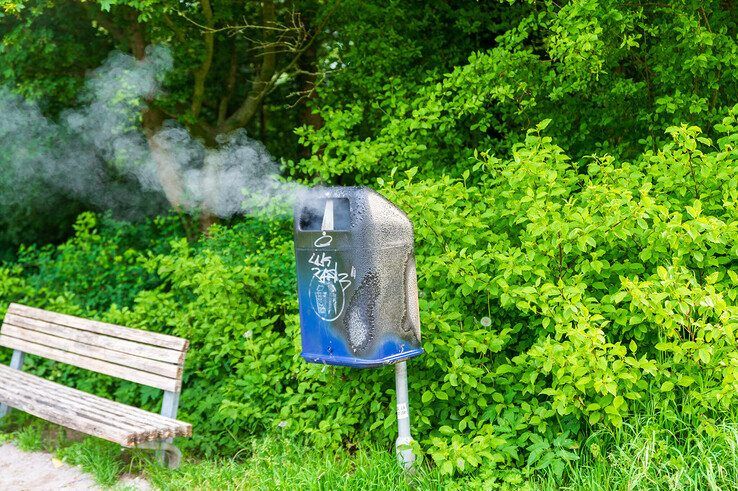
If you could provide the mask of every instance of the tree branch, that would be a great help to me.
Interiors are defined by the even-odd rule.
[[[236,87],[238,70],[238,44],[234,42],[232,47],[229,73],[226,85],[226,90],[220,102],[219,107],[217,126],[221,126],[225,122],[228,112],[228,107]]]
[[[339,0],[325,17],[319,26],[303,45],[292,50],[295,54],[291,60],[281,69],[277,72],[276,65],[277,47],[280,43],[275,43],[273,26],[276,26],[276,14],[273,1],[263,1],[264,34],[263,47],[263,59],[260,71],[252,85],[252,89],[243,103],[235,112],[222,123],[218,125],[218,133],[226,133],[247,125],[258,112],[263,99],[273,88],[280,76],[295,69],[301,57],[314,43],[320,32],[322,32],[335,8],[340,4]]]
[[[243,126],[247,124],[256,114],[262,99],[265,95],[272,81],[273,76],[276,70],[276,54],[273,48],[268,47],[263,50],[261,67],[257,76],[252,84],[252,88],[246,99],[233,115],[227,118],[223,124],[219,126],[219,132],[226,133]],[[263,25],[268,28],[276,25],[276,9],[273,0],[265,0],[262,4],[262,9]],[[267,44],[273,42],[274,36],[274,31],[268,29],[264,31],[264,40]]]
[[[201,66],[194,72],[194,86],[191,110],[193,116],[197,117],[201,111],[205,90],[205,83],[212,64],[214,53],[214,21],[212,8],[209,0],[200,0],[208,29],[204,30],[203,35],[205,46],[205,57]]]

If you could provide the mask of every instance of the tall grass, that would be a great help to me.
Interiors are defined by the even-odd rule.
[[[652,411],[634,418],[619,428],[604,429],[591,434],[579,452],[580,459],[570,465],[562,478],[556,478],[552,473],[534,474],[526,482],[505,485],[502,480],[486,480],[471,476],[463,479],[440,476],[437,470],[421,465],[416,474],[408,476],[401,471],[393,455],[383,450],[360,450],[354,456],[343,453],[324,453],[317,449],[302,447],[287,440],[271,438],[256,442],[241,461],[206,461],[188,464],[174,472],[154,467],[151,476],[153,484],[165,490],[183,489],[268,490],[367,490],[498,489],[524,489],[542,491],[666,490],[673,491],[738,490],[738,425],[736,417],[730,422],[697,424],[693,421],[677,417],[671,411],[659,412]]]
[[[42,450],[44,446],[43,444],[42,431],[42,425],[37,423],[36,423],[23,427],[14,434],[14,441],[20,450],[27,452],[33,452]]]
[[[692,490],[738,490],[738,418],[729,418],[729,422],[694,421],[674,415],[670,410],[635,416],[620,428],[603,429],[594,433],[588,438],[580,451],[580,460],[569,467],[563,480],[556,479],[550,474],[536,480],[536,487],[542,490],[667,490],[671,491]]]

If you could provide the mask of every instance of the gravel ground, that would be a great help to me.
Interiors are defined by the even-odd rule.
[[[95,482],[93,478],[79,469],[63,463],[44,452],[23,452],[11,444],[2,444],[0,448],[0,491],[34,491],[77,490],[84,491],[101,489]],[[126,489],[133,489],[145,491],[151,489],[147,482],[139,478],[123,478],[120,484]]]

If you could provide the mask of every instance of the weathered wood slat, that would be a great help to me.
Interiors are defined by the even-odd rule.
[[[0,383],[1,388],[20,393],[26,393],[32,398],[46,401],[46,404],[56,407],[65,408],[78,414],[92,415],[97,421],[102,421],[106,424],[135,435],[135,441],[147,441],[165,438],[186,432],[185,424],[175,420],[163,421],[154,421],[153,417],[143,420],[138,418],[129,410],[131,407],[68,388],[66,392],[58,389],[66,387],[48,381],[44,384],[38,384],[30,383],[26,380],[18,380],[5,377]],[[69,391],[75,391],[80,395],[69,394]],[[82,397],[83,394],[92,397]],[[147,414],[155,416],[152,412]]]
[[[155,413],[150,412],[136,407],[123,404],[105,398],[56,383],[29,373],[18,371],[4,365],[0,365],[0,384],[7,383],[16,383],[31,387],[39,387],[43,390],[75,398],[88,399],[98,405],[105,406],[112,408],[119,408],[132,416],[136,417],[138,421],[147,422],[153,422],[156,424],[167,423],[186,424],[174,419]]]
[[[129,433],[107,425],[103,422],[79,417],[70,413],[67,409],[50,407],[43,399],[24,393],[13,391],[0,387],[0,400],[12,407],[48,421],[88,434],[95,436],[129,447],[133,445],[133,438]]]
[[[41,320],[23,317],[9,312],[5,317],[4,323],[75,341],[153,360],[174,364],[182,364],[185,356],[185,351],[158,347],[87,331],[48,322]]]
[[[173,379],[180,378],[182,371],[182,366],[170,364],[126,354],[100,347],[90,345],[19,327],[6,322],[2,328],[2,334],[15,338],[58,349],[84,357],[108,362]]]
[[[65,363],[96,372],[168,391],[179,392],[181,388],[181,380],[169,378],[96,359],[89,358],[72,353],[27,341],[9,336],[0,331],[0,345],[60,362]]]
[[[191,436],[191,425],[99,397],[28,374],[0,366],[0,400],[11,406],[64,426],[107,439],[128,447],[144,442],[179,436]],[[142,413],[147,416],[144,422],[133,420],[132,416],[139,417]]]
[[[14,392],[10,393],[5,388],[0,388],[0,397],[10,398],[10,405],[48,421],[98,437],[112,441],[127,447],[135,446],[138,442],[151,441],[144,433],[138,433],[134,427],[122,428],[111,423],[110,419],[103,415],[73,407],[58,407],[49,403],[44,397],[35,394]]]
[[[134,424],[107,412],[74,403],[51,400],[43,395],[33,391],[19,392],[15,386],[8,386],[0,387],[0,397],[2,397],[3,391],[12,391],[19,394],[23,397],[32,400],[43,408],[40,411],[54,410],[58,409],[63,411],[68,418],[72,418],[86,420],[99,424],[106,428],[106,431],[118,431],[126,435],[126,442],[130,444],[135,442],[137,435],[156,437],[156,427],[149,427]]]
[[[0,387],[0,397],[3,397],[4,391],[11,390],[15,393],[33,401],[42,407],[38,412],[57,409],[63,410],[65,415],[70,418],[87,420],[126,435],[125,444],[129,446],[136,443],[155,440],[159,440],[174,436],[183,436],[187,433],[183,426],[175,427],[165,427],[147,426],[126,420],[119,415],[111,414],[98,408],[68,402],[50,401],[45,397],[35,392],[18,392],[15,387]]]
[[[9,313],[33,319],[47,321],[52,323],[118,338],[170,349],[184,351],[188,348],[189,342],[185,339],[158,333],[125,327],[48,311],[13,303],[7,308]]]

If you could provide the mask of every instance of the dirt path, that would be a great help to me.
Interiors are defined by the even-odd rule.
[[[91,476],[83,472],[79,468],[70,466],[55,459],[50,454],[43,452],[23,452],[11,444],[2,444],[0,448],[0,491],[37,491],[72,490],[76,491],[101,490]],[[143,490],[151,489],[147,482],[139,478],[125,478],[120,481],[126,489]]]
[[[9,491],[54,490],[99,490],[92,477],[84,473],[79,469],[52,459],[52,455],[42,452],[22,452],[11,444],[3,444],[0,448],[0,489]]]

